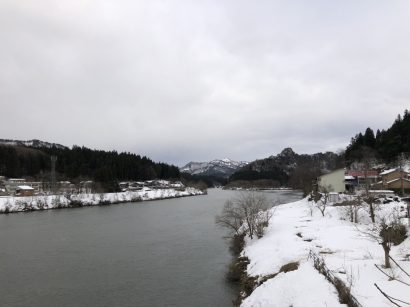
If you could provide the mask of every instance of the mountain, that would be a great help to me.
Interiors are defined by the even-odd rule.
[[[190,162],[184,166],[180,168],[180,171],[186,173],[193,175],[208,176],[213,176],[218,177],[227,178],[239,169],[247,165],[249,162],[240,161],[240,162],[227,159],[216,159],[209,162]]]
[[[305,188],[304,185],[311,183],[312,179],[321,174],[343,166],[343,157],[332,152],[309,154],[297,154],[290,148],[285,148],[282,152],[277,155],[251,162],[234,173],[229,178],[230,182],[237,181],[243,181],[270,180],[278,186],[289,186],[295,188]]]
[[[36,148],[50,148],[54,147],[60,149],[68,149],[68,147],[59,144],[46,142],[39,140],[36,139],[24,141],[19,140],[1,139],[0,140],[0,145],[17,146],[22,146]]]
[[[323,172],[327,172],[336,168],[340,157],[336,154],[332,152],[310,154],[298,154],[293,151],[292,148],[285,148],[278,155],[255,161],[242,168],[240,171],[255,171],[260,173],[263,172],[276,171],[279,169],[289,176],[294,170],[300,166],[309,165],[312,167],[316,168]]]

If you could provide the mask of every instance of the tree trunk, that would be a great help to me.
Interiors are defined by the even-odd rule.
[[[354,207],[352,206],[350,206],[350,220],[353,224],[354,220]]]
[[[369,204],[370,214],[371,219],[372,223],[375,223],[375,216],[374,212],[373,203],[370,202]]]
[[[382,242],[381,244],[383,248],[385,257],[385,268],[391,268],[389,255],[390,249],[390,248],[387,242]]]

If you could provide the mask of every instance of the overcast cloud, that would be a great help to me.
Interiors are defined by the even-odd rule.
[[[37,138],[70,146],[74,144],[101,149],[135,152],[157,160],[181,165],[192,160],[201,161],[227,157],[238,160],[252,160],[269,156],[289,146],[301,154],[344,148],[355,134],[369,126],[375,129],[389,127],[399,113],[410,105],[410,4],[409,0],[395,1],[220,1],[93,0],[83,1],[62,0],[16,1],[0,0],[0,138],[29,139]]]

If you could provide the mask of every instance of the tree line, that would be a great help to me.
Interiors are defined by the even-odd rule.
[[[399,114],[391,127],[386,130],[377,130],[375,134],[371,128],[367,128],[364,133],[360,133],[351,139],[350,143],[346,149],[345,156],[347,162],[359,161],[370,156],[388,163],[394,162],[397,158],[397,157],[403,153],[410,153],[410,115],[407,109],[405,110],[403,116]]]
[[[85,147],[75,146],[71,148],[58,148],[53,146],[49,148],[34,148],[22,146],[0,146],[0,174],[9,177],[32,177],[36,179],[40,179],[50,172],[51,166],[51,156],[57,156],[56,169],[58,180],[74,180],[80,178],[93,180],[104,183],[122,180],[143,180],[180,178],[180,173],[178,167],[164,163],[157,163],[146,157],[127,152],[93,150]]]

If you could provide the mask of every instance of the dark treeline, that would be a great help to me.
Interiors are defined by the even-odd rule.
[[[190,186],[199,187],[202,189],[205,187],[208,188],[219,186],[223,186],[227,184],[228,179],[223,177],[208,175],[193,175],[186,173],[182,172],[181,177],[184,183]]]
[[[53,155],[57,157],[56,170],[59,180],[91,179],[100,182],[110,182],[123,180],[175,179],[180,178],[180,173],[178,167],[162,163],[155,163],[149,158],[130,153],[119,153],[115,151],[110,151],[94,150],[84,147],[75,146],[71,149],[67,148],[48,147],[40,148],[33,148],[21,146],[0,146],[0,175],[4,175],[8,177],[30,177],[41,179],[45,174],[50,172],[51,166],[50,157]]]
[[[403,116],[399,115],[398,116],[390,128],[386,130],[377,130],[375,134],[371,128],[367,128],[363,135],[361,132],[351,139],[351,144],[347,147],[345,155],[348,162],[359,161],[368,158],[373,158],[382,160],[387,163],[394,162],[401,153],[410,153],[410,116],[408,110],[405,111]]]
[[[289,177],[283,170],[276,166],[273,170],[265,171],[246,170],[242,170],[231,175],[232,176],[228,179],[231,181],[247,180],[251,181],[264,180],[274,180],[278,183],[278,187],[279,186],[287,184]]]

